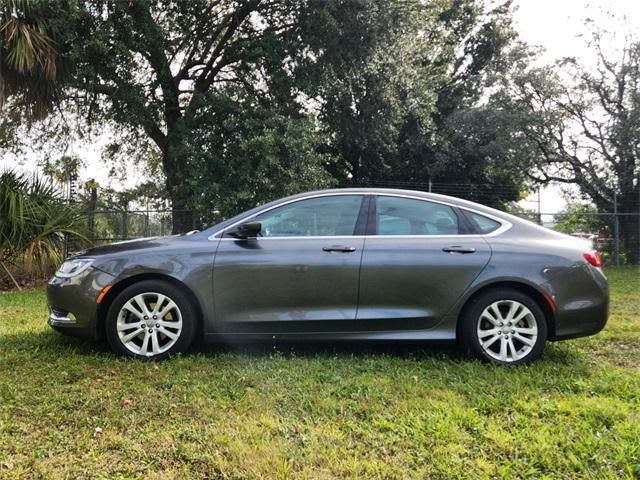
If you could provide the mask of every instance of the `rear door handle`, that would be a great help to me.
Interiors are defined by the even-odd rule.
[[[323,247],[322,251],[329,252],[353,252],[357,249],[355,247],[351,246],[334,245],[334,246],[327,247]]]
[[[475,253],[476,249],[471,247],[453,246],[449,246],[451,247],[446,247],[442,249],[445,252],[449,253],[470,254]]]

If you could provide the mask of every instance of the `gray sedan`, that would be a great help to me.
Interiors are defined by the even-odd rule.
[[[540,357],[546,342],[596,334],[604,327],[608,316],[608,288],[598,253],[581,241],[482,205],[447,196],[410,191],[381,189],[340,189],[301,194],[258,207],[201,232],[171,237],[145,239],[92,248],[66,260],[48,284],[49,324],[58,331],[97,339],[105,337],[115,352],[137,358],[160,359],[186,350],[197,340],[248,341],[259,340],[388,341],[457,341],[470,355],[499,364],[521,364]]]

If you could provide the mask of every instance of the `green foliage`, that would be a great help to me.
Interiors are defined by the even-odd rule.
[[[598,234],[603,233],[608,230],[610,231],[610,223],[607,218],[599,215],[595,206],[588,204],[577,204],[573,203],[566,206],[563,211],[554,216],[554,220],[555,224],[554,229],[564,233],[572,234],[577,232],[584,233]]]
[[[318,152],[324,139],[312,120],[301,116],[295,117],[274,113],[271,109],[251,105],[250,98],[241,102],[230,101],[224,93],[208,97],[193,120],[194,125],[191,129],[188,160],[185,172],[190,201],[187,205],[203,214],[198,222],[205,225],[233,215],[259,204],[302,191],[331,187],[333,180],[326,171],[332,158]]]
[[[545,356],[533,365],[513,368],[495,367],[463,358],[453,347],[344,345],[211,347],[163,362],[140,362],[114,357],[103,344],[62,337],[46,325],[46,300],[43,290],[0,294],[0,420],[0,477],[7,480],[30,478],[137,478],[320,479],[336,478],[437,479],[634,479],[640,475],[640,377],[637,366],[640,355],[640,300],[637,289],[638,269],[604,269],[611,286],[611,317],[604,331],[593,337],[548,344]]]
[[[166,188],[157,190],[168,196],[176,213],[173,219],[176,232],[191,229],[194,221],[176,211],[194,208],[218,209],[226,215],[280,195],[331,184],[356,185],[425,184],[429,182],[482,184],[482,193],[467,188],[461,195],[498,206],[516,198],[527,178],[523,172],[530,163],[530,146],[513,132],[514,119],[495,104],[485,102],[487,92],[498,90],[516,48],[509,1],[489,7],[479,0],[423,2],[390,2],[386,0],[351,0],[259,2],[193,0],[189,2],[88,0],[50,3],[45,30],[56,46],[57,85],[64,108],[78,112],[89,123],[117,125],[122,138],[109,146],[108,155],[129,162],[142,158],[151,172],[161,170]],[[20,3],[13,9],[23,21],[36,24],[45,10],[31,10]]]
[[[29,121],[42,119],[51,111],[58,92],[59,65],[58,46],[53,38],[55,34],[51,19],[61,12],[60,8],[66,1],[4,0],[0,6],[0,108],[8,96],[17,97],[20,104],[26,108],[26,116]]]
[[[23,260],[29,271],[35,265],[42,271],[47,265],[59,263],[62,255],[64,236],[82,237],[77,228],[80,218],[77,211],[65,205],[58,192],[51,183],[38,176],[30,178],[10,170],[0,173],[0,262],[9,263]]]
[[[429,180],[442,183],[482,183],[483,197],[478,199],[478,192],[466,190],[462,196],[496,205],[515,199],[525,180],[523,168],[527,161],[527,147],[513,137],[512,121],[508,114],[490,105],[478,105],[484,91],[495,85],[506,56],[512,51],[515,34],[510,24],[511,13],[507,3],[489,11],[477,1],[459,2],[385,2],[377,1],[347,2],[335,1],[311,3],[299,29],[294,31],[306,48],[298,48],[296,79],[309,97],[319,99],[318,116],[329,132],[327,151],[338,160],[331,165],[331,174],[342,184],[382,185],[398,183],[426,185]]]
[[[521,206],[517,203],[512,203],[506,206],[505,211],[512,214],[527,220],[537,223],[540,221],[537,211],[533,209]]]

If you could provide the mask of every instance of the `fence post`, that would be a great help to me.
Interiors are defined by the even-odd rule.
[[[618,208],[617,193],[614,189],[613,199],[614,215],[614,253],[615,265],[618,266],[620,265],[619,250],[619,227]]]
[[[123,220],[123,227],[122,231],[124,240],[128,240],[128,222],[127,209],[126,205],[123,214],[122,218]]]
[[[541,214],[541,190],[540,186],[538,186],[537,193],[537,216],[538,224],[543,227],[543,224]]]
[[[149,207],[147,203],[147,206],[145,214],[144,232],[145,232],[144,236],[147,237],[149,237]]]
[[[89,238],[92,244],[94,243],[96,235],[95,234],[95,212],[97,208],[97,187],[98,185],[95,179],[91,179],[85,183],[85,187],[90,190],[90,196],[88,210],[88,216]]]

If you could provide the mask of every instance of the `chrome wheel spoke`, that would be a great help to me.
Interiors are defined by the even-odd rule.
[[[148,316],[151,314],[150,313],[146,304],[144,298],[142,294],[141,294],[134,297],[133,300],[139,308],[143,316]]]
[[[509,308],[509,310],[505,318],[505,321],[509,322],[513,321],[514,317],[518,310],[521,306],[522,305],[516,302],[512,302]]]
[[[128,300],[123,307],[123,309],[131,313],[139,319],[143,319],[143,314],[133,305],[132,300]]]
[[[528,309],[523,309],[513,320],[513,325],[516,325],[531,313]]]
[[[170,331],[163,327],[161,327],[157,330],[161,333],[169,338],[173,340],[178,340],[176,339],[180,336],[179,335]]]
[[[536,335],[537,333],[537,328],[516,327],[515,327],[514,326],[513,330],[518,333],[522,334],[531,335]]]
[[[160,347],[158,338],[158,334],[157,330],[155,330],[149,335],[151,335],[152,347],[152,354],[156,354],[160,353]]]
[[[486,349],[487,348],[494,344],[497,340],[501,338],[502,337],[498,334],[496,335],[495,335],[484,343],[482,343],[482,347]]]
[[[518,340],[524,344],[528,346],[532,346],[536,343],[533,339],[525,337],[519,334],[520,333],[515,333],[512,337]]]
[[[506,361],[507,359],[507,339],[503,336],[501,339],[500,350],[499,355],[501,360]]]
[[[175,321],[159,320],[158,322],[160,326],[168,328],[177,329],[181,329],[182,327],[182,322],[180,321]]]
[[[154,307],[151,313],[153,315],[158,315],[166,299],[166,296],[162,294],[158,294]]]
[[[500,333],[500,329],[498,328],[492,328],[494,329],[483,330],[479,330],[478,333],[478,337],[481,339],[491,335],[495,335]]]
[[[148,344],[149,346],[150,335],[148,331],[145,331],[144,339],[140,348],[140,354],[147,355],[148,355]]]
[[[508,349],[510,350],[511,354],[511,359],[513,360],[517,360],[519,357],[512,339],[510,338],[508,338]]]
[[[498,326],[499,324],[499,322],[492,314],[485,310],[482,315],[482,318],[487,320],[494,326]]]
[[[160,318],[164,318],[172,309],[176,309],[178,307],[177,306],[170,298],[168,302],[162,310],[157,313],[158,317]]]
[[[138,329],[140,328],[140,324],[141,323],[138,322],[134,323],[118,323],[117,326],[117,330],[120,331],[127,331],[133,329]]]
[[[139,328],[134,331],[122,337],[122,342],[125,343],[130,341],[134,338],[138,336],[143,330],[140,328]]]
[[[485,314],[489,312],[487,311],[490,309],[493,314],[495,319],[499,320],[503,320],[502,314],[499,309],[498,306],[500,302],[494,302],[489,308],[489,309],[485,310]]]

